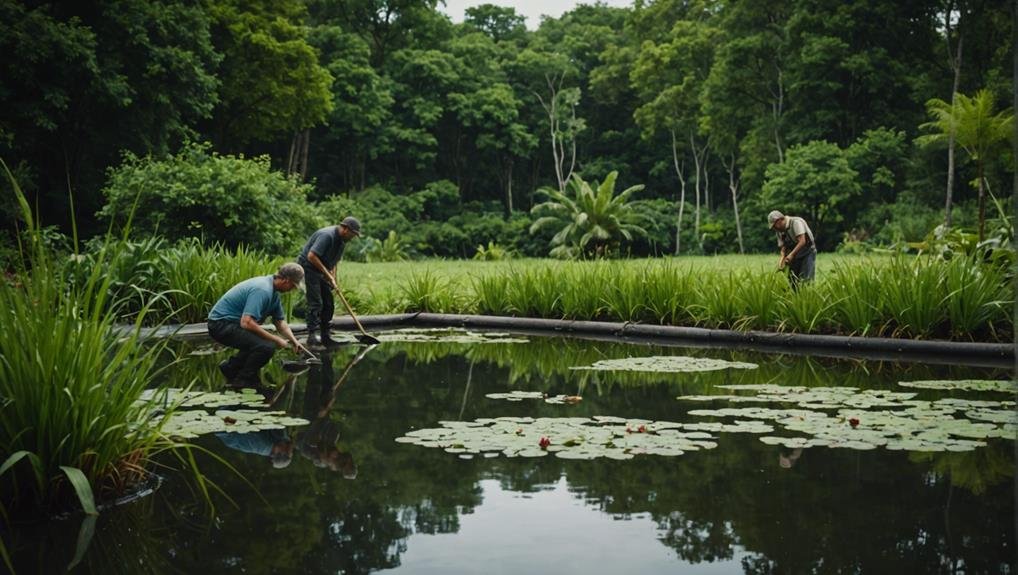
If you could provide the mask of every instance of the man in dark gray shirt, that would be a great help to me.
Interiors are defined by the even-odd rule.
[[[332,290],[336,289],[335,269],[343,254],[346,242],[360,235],[360,223],[355,217],[345,217],[340,224],[319,229],[312,234],[302,249],[297,261],[304,268],[307,303],[306,319],[307,323],[309,345],[332,345],[336,343],[330,336],[331,321],[334,313],[334,299]]]

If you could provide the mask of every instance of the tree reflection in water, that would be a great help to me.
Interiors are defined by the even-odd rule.
[[[671,421],[690,420],[676,395],[709,393],[718,384],[848,385],[863,388],[893,388],[899,379],[1004,378],[1002,370],[771,356],[725,350],[688,350],[536,338],[528,344],[387,344],[371,349],[350,346],[323,355],[324,363],[273,393],[274,407],[308,419],[312,425],[289,430],[301,454],[285,469],[273,470],[262,458],[221,449],[210,437],[198,441],[234,466],[236,474],[207,457],[201,465],[237,505],[219,499],[216,519],[198,505],[188,486],[171,475],[156,496],[105,514],[79,572],[226,573],[362,573],[399,567],[416,534],[457,534],[461,517],[484,505],[481,480],[494,479],[507,491],[529,493],[549,488],[565,476],[570,491],[593,509],[617,518],[648,516],[657,524],[659,541],[685,563],[712,563],[740,558],[745,573],[876,572],[1003,572],[1014,560],[1013,444],[1001,440],[969,454],[923,454],[807,449],[791,469],[778,465],[779,448],[761,444],[755,436],[722,435],[717,449],[670,458],[640,456],[630,461],[484,458],[460,459],[455,455],[392,441],[412,429],[434,427],[439,421],[515,415],[542,417],[609,415]],[[678,374],[576,372],[568,369],[608,357],[684,354],[758,363],[761,369]],[[57,536],[61,526],[52,522],[47,526],[13,531],[12,546],[19,570],[50,573],[63,568],[73,554],[73,536]],[[483,394],[514,389],[585,395],[576,406],[547,405],[542,401],[509,403],[487,399]],[[215,355],[190,358],[172,376],[183,385],[196,378],[215,390]],[[534,547],[534,571],[556,560],[553,549]],[[483,552],[449,546],[451,556]],[[330,460],[347,455],[357,471]],[[534,516],[533,521],[554,521],[554,517]]]

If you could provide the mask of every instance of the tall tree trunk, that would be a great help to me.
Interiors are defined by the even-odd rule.
[[[508,161],[507,169],[506,182],[507,217],[507,219],[511,217],[513,209],[512,196],[512,183],[513,161],[511,156]]]
[[[298,141],[300,134],[299,132],[295,132],[291,140],[288,156],[286,172],[287,175],[291,175],[294,171],[295,161],[295,156],[298,145]]]
[[[734,152],[730,154],[730,162],[721,161],[725,166],[729,176],[729,187],[731,194],[736,226],[739,249],[740,254],[744,253],[744,248],[738,203],[739,178],[735,177],[736,167],[736,158]]]
[[[303,182],[307,180],[308,166],[309,145],[310,139],[310,128],[306,128],[303,133],[303,140],[301,153],[300,174],[300,181]]]
[[[710,199],[710,179],[708,165],[709,151],[706,147],[703,162],[704,184],[704,202],[709,214],[713,214],[714,212]]]
[[[679,211],[676,226],[676,240],[675,255],[680,255],[681,251],[681,233],[685,200],[686,183],[684,178],[683,169],[678,159],[677,142],[674,129],[671,132],[673,165],[680,184]]]
[[[699,232],[701,217],[701,171],[704,167],[704,161],[709,143],[698,150],[695,139],[695,135],[691,130],[690,139],[694,160],[695,176],[694,181],[695,199],[694,235],[698,244],[702,246]]]
[[[960,74],[961,70],[963,41],[961,21],[964,10],[959,11],[959,18],[957,27],[958,41],[956,52],[952,55],[951,42],[951,15],[953,11],[954,3],[950,2],[945,13],[945,24],[947,47],[950,65],[954,73],[951,101],[952,117],[954,116],[957,96],[960,86]],[[948,134],[948,160],[945,208],[945,227],[950,228],[952,223],[953,190],[955,170],[955,132],[954,121]]]
[[[784,159],[783,141],[780,132],[780,123],[783,113],[783,102],[784,98],[783,85],[783,74],[781,69],[775,64],[777,75],[776,87],[772,91],[772,112],[773,134],[778,156],[779,163],[783,163]]]

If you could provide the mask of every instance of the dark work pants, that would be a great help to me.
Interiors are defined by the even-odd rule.
[[[303,265],[305,273],[305,283],[307,303],[307,312],[306,322],[309,335],[320,329],[324,332],[329,330],[335,309],[335,300],[330,286],[323,276],[317,269]]]
[[[216,341],[226,346],[238,349],[239,353],[227,360],[226,371],[230,373],[235,373],[237,379],[252,381],[258,380],[261,368],[271,360],[277,346],[240,326],[239,322],[234,320],[214,320],[207,323],[210,336]]]
[[[816,250],[810,250],[807,254],[790,262],[788,278],[793,291],[797,291],[800,283],[813,281],[815,274],[815,270]]]

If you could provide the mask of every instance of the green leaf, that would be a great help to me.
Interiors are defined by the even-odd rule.
[[[64,471],[76,493],[84,511],[90,515],[97,515],[98,511],[95,505],[92,489],[88,480],[82,471],[78,468],[67,466],[60,466],[60,469]]]

